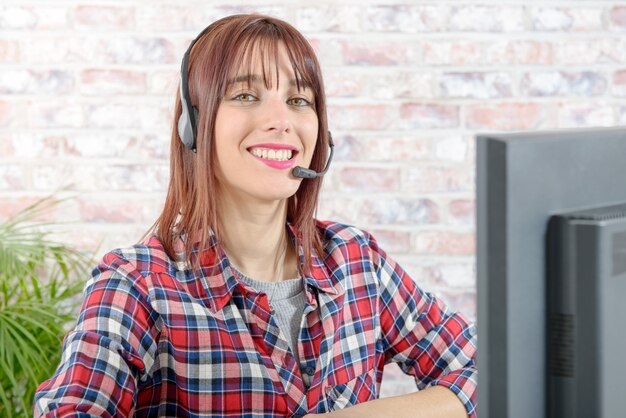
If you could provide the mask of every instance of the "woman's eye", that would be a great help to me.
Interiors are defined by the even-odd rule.
[[[295,106],[311,106],[312,104],[310,101],[304,98],[298,97],[290,99],[289,99],[288,103]]]
[[[251,102],[256,100],[256,97],[251,94],[247,93],[243,93],[236,95],[233,99],[233,100],[243,102]]]

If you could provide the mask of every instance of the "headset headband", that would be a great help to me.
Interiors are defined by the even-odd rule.
[[[208,31],[214,26],[211,24],[198,34],[194,40],[190,44],[183,57],[181,65],[181,71],[180,94],[182,111],[178,121],[178,131],[180,139],[186,148],[196,152],[196,145],[197,123],[198,110],[191,102],[188,85],[189,73],[189,59],[191,51],[196,42]]]

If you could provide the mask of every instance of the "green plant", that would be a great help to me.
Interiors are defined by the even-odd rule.
[[[52,375],[60,360],[62,338],[76,317],[76,310],[84,282],[91,262],[90,258],[71,248],[50,238],[51,230],[55,223],[40,220],[61,202],[53,197],[47,197],[28,207],[0,225],[0,417],[32,416],[33,397],[38,384]]]

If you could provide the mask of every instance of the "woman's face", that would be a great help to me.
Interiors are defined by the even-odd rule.
[[[315,97],[311,88],[301,86],[301,90],[297,89],[294,75],[284,44],[279,44],[279,61],[271,64],[271,88],[266,88],[263,79],[262,61],[258,53],[249,85],[247,70],[241,70],[227,87],[225,95],[218,109],[215,125],[215,142],[217,161],[216,174],[221,191],[235,195],[237,199],[251,197],[265,201],[282,200],[295,194],[302,180],[291,175],[291,171],[296,165],[309,168],[318,135],[318,118],[314,107]],[[275,78],[277,68],[279,75],[279,82]]]

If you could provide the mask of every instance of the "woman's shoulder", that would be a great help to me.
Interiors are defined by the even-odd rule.
[[[373,236],[367,231],[355,226],[328,220],[316,220],[316,225],[324,241],[328,243],[341,244],[355,243],[364,246],[370,246],[374,240]]]
[[[143,276],[151,273],[166,272],[171,270],[176,267],[176,262],[169,257],[165,250],[164,246],[156,236],[151,235],[147,237],[140,242],[131,246],[118,248],[108,251],[102,258],[99,268],[129,271],[134,271]]]

